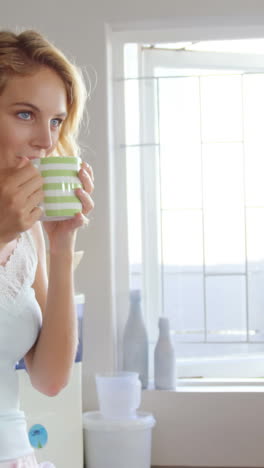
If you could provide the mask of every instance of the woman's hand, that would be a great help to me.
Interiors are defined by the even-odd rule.
[[[44,196],[42,188],[43,184],[43,180],[38,171],[27,158],[22,158],[17,166],[10,168],[0,169],[0,211],[1,215],[0,232],[0,243],[5,244],[17,238],[20,233],[29,229],[42,215],[42,209],[37,206],[42,201]]]
[[[73,250],[75,241],[76,234],[75,236],[76,229],[87,223],[86,215],[94,208],[94,203],[91,197],[91,195],[94,189],[94,177],[92,168],[87,163],[83,161],[78,176],[82,183],[83,189],[79,188],[75,190],[75,194],[80,200],[82,204],[82,212],[76,214],[73,218],[62,221],[52,221],[44,222],[43,224],[49,238],[50,248],[49,246],[50,252],[57,253],[62,252],[68,249]]]

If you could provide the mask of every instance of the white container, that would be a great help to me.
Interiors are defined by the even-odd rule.
[[[162,316],[159,320],[159,337],[155,348],[154,355],[154,383],[156,389],[165,390],[173,390],[175,387],[175,357],[174,346],[170,334],[169,319]]]
[[[139,407],[141,402],[141,383],[136,372],[124,372],[116,372],[96,374],[96,382],[97,394],[100,412],[104,418],[115,419],[127,419],[136,418],[136,411]]]
[[[87,412],[83,414],[84,444],[85,464],[86,468],[151,468],[151,451],[152,429],[155,424],[155,419],[150,413],[138,412],[136,419],[117,421],[112,421],[104,419],[99,412]]]

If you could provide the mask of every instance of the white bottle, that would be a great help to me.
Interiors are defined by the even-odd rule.
[[[141,379],[142,388],[147,388],[148,384],[148,340],[147,331],[144,322],[141,307],[141,297],[140,290],[132,290],[130,293],[130,313],[125,327],[123,339],[123,370],[128,371],[138,372],[140,381]]]
[[[170,334],[169,319],[163,317],[159,319],[159,337],[155,348],[154,355],[154,383],[156,389],[167,390],[171,390],[175,388],[175,357],[174,346]]]

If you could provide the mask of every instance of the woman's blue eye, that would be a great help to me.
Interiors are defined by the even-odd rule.
[[[19,112],[18,115],[21,119],[26,120],[30,120],[31,116],[31,112],[27,112],[25,111],[23,112]]]
[[[23,111],[16,114],[23,120],[27,120],[25,121],[31,120],[32,116],[32,112],[28,111]],[[53,118],[55,119],[51,119],[51,126],[55,128],[61,127],[60,126],[62,122],[62,119],[58,118]]]
[[[62,121],[62,119],[58,119],[60,118],[56,119],[52,119],[51,121],[51,125],[54,127],[59,127],[61,125]]]

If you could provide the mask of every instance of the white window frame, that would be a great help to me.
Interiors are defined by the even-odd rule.
[[[123,76],[124,59],[123,54],[124,44],[128,42],[154,42],[152,38],[155,37],[155,42],[175,42],[195,40],[195,31],[193,38],[191,31],[188,31],[189,37],[185,33],[181,35],[171,31],[163,32],[159,31],[143,32],[136,33],[132,32],[115,32],[112,36],[112,55],[113,105],[115,112],[112,117],[114,134],[114,138],[111,156],[114,170],[113,180],[119,181],[114,184],[114,208],[115,212],[113,230],[113,248],[116,260],[113,273],[116,302],[115,307],[117,322],[117,349],[116,361],[117,367],[122,368],[122,339],[124,327],[127,318],[128,310],[129,284],[129,270],[127,234],[126,189],[126,177],[124,125],[124,94],[120,85],[120,80]],[[161,299],[161,294],[158,286],[157,277],[149,277],[144,286],[144,310],[148,311],[151,306],[151,316],[154,324],[156,318],[160,315]],[[245,58],[252,72],[264,72],[264,64],[260,67],[260,57],[244,53],[244,57],[232,57],[232,69],[242,70]],[[216,55],[208,52],[199,52],[199,69],[204,64],[204,68],[208,68],[208,60],[210,60],[211,68],[225,69],[231,58],[226,54],[217,54],[219,60],[212,65],[212,58],[216,59]],[[184,52],[180,57],[179,68],[193,66],[193,52]],[[209,40],[230,39],[224,30],[219,35],[211,31],[211,37],[200,37],[200,40]],[[158,258],[153,258],[146,247],[144,256],[146,268],[149,272],[149,261],[158,263]],[[153,65],[149,63],[147,73],[144,69],[145,76],[153,76]],[[159,62],[169,64],[163,51]],[[145,220],[149,213],[144,212]],[[158,56],[155,50],[155,62]],[[156,237],[156,246],[160,242]],[[156,190],[152,186],[151,193]],[[114,116],[119,115],[118,121]],[[156,297],[152,292],[156,290]],[[239,356],[236,363],[240,363]],[[232,383],[236,383],[233,378]],[[182,363],[184,369],[185,363]],[[189,362],[185,365],[189,366]]]
[[[226,70],[239,71],[244,70],[249,73],[264,73],[264,55],[258,55],[235,53],[230,54],[222,52],[215,53],[211,52],[172,51],[148,49],[142,52],[139,69],[140,77],[156,77],[155,68],[177,69],[193,69],[198,68],[208,70]],[[248,384],[255,385],[260,383],[253,377],[260,377],[264,375],[264,368],[263,355],[256,353],[245,357],[239,353],[224,357],[177,359],[178,379],[178,385],[193,385],[193,381],[187,378],[193,376],[200,376],[205,374],[215,382],[217,381],[216,376],[218,376],[218,382],[228,383],[222,376],[229,377],[232,381],[232,385],[241,385],[245,377],[249,377]],[[151,311],[152,324],[156,325],[158,316],[163,314],[161,302],[161,285],[159,281],[159,257],[153,257],[153,250],[147,244],[147,249],[143,249],[143,255],[144,273],[148,280],[145,284],[144,292],[146,296],[145,306],[149,317]],[[160,219],[155,214],[161,211],[152,209],[150,217],[145,209],[144,212],[147,219],[148,231],[144,231],[143,224],[143,237],[147,236],[147,232],[151,233],[152,242],[156,247],[158,253],[160,243],[159,234]],[[143,135],[143,141],[154,141],[154,131],[155,123],[152,119],[148,119],[148,126]],[[153,181],[153,186],[147,187],[153,199],[156,188],[155,186],[158,175],[154,173],[149,182]],[[208,379],[195,379],[195,384],[202,385],[208,385]],[[149,332],[152,340],[156,338],[155,331],[149,322]],[[150,96],[147,102],[142,103],[147,107],[154,98]],[[145,181],[144,170],[150,171],[150,168],[142,166],[143,173],[142,177]],[[156,275],[151,274],[156,267]],[[144,194],[144,185],[141,186]],[[143,111],[143,115],[147,113]]]

